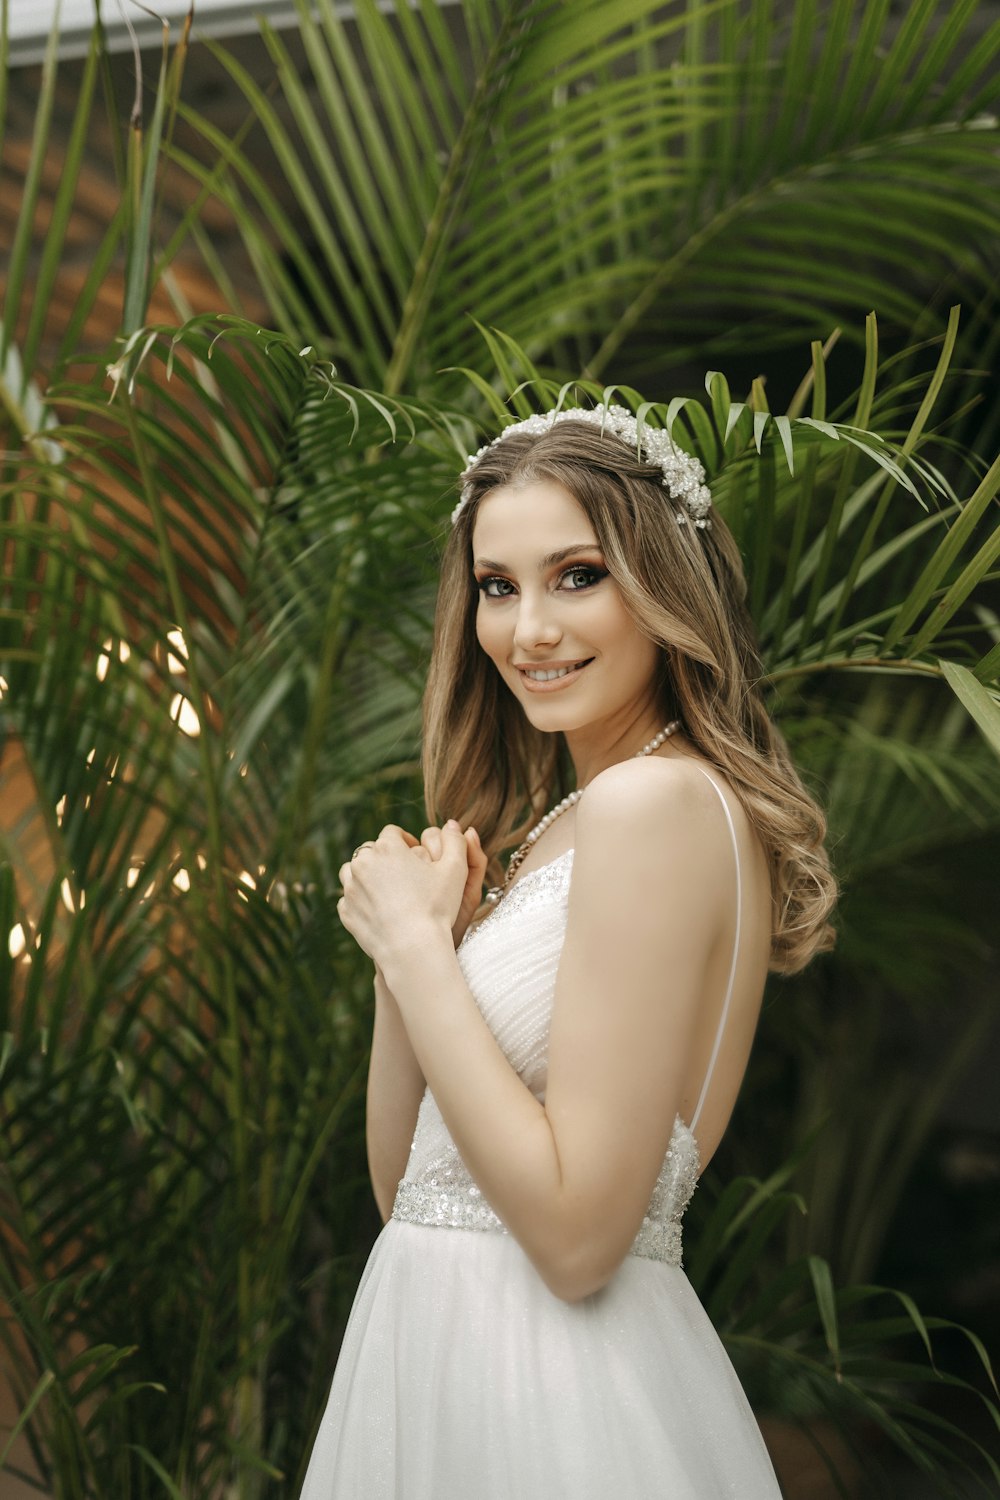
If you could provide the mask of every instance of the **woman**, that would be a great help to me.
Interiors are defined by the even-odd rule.
[[[425,782],[430,815],[448,819],[416,839],[390,826],[344,865],[340,918],[376,965],[376,1014],[368,1092],[369,1167],[385,1226],[362,1278],[302,1500],[392,1496],[399,1500],[522,1500],[533,1497],[778,1500],[773,1470],[733,1369],[681,1269],[681,1214],[725,1130],[745,1070],[768,968],[792,972],[829,943],[834,887],[823,848],[824,819],[796,775],[758,696],[757,664],[737,548],[710,502],[700,465],[618,407],[553,412],[514,424],[470,460],[443,565],[425,717]],[[472,926],[488,866],[521,838],[484,918]]]

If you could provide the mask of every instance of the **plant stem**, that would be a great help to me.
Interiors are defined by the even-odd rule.
[[[772,671],[761,679],[765,685],[772,685],[798,677],[804,677],[823,672],[852,670],[867,671],[882,671],[929,676],[943,680],[943,674],[940,668],[934,664],[906,658],[890,659],[875,657],[842,657],[811,663],[801,663]]]

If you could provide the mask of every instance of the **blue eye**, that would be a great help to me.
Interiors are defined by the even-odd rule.
[[[594,586],[608,576],[605,569],[590,564],[578,564],[566,569],[558,575],[557,583],[560,590],[568,592],[578,592]],[[499,600],[511,598],[517,594],[517,586],[509,579],[499,575],[489,575],[476,580],[476,587],[484,598]]]
[[[571,579],[572,581],[568,586],[570,591],[578,591],[592,586],[608,575],[603,570],[589,565],[577,565],[565,571],[561,578],[562,584]]]
[[[507,598],[514,592],[514,585],[508,580],[501,577],[492,576],[484,578],[478,581],[478,586],[480,593],[489,598]]]

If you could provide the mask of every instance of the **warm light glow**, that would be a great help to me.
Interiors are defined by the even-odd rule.
[[[206,857],[199,852],[196,856],[196,862],[200,870],[204,870],[207,869],[208,863]]]
[[[182,632],[176,628],[167,632],[167,641],[174,647],[176,654],[169,652],[167,658],[168,670],[172,673],[181,673],[185,671],[188,657],[188,652],[185,639]]]
[[[0,674],[0,701],[9,690],[9,685],[6,679]]]
[[[92,765],[96,754],[96,746],[88,752],[86,759],[86,763],[89,767]]]
[[[25,933],[22,924],[18,923],[10,931],[8,941],[8,950],[11,958],[18,958],[25,950],[27,945]]]
[[[249,871],[243,870],[239,876],[239,880],[251,889],[256,890],[257,883],[255,877]]]
[[[103,643],[102,653],[98,656],[95,669],[98,680],[103,681],[105,680],[110,663],[110,658],[107,653],[111,650],[112,642],[108,640]]]
[[[86,894],[82,889],[75,898],[68,878],[64,878],[60,886],[62,900],[65,907],[72,914],[84,908],[86,903]]]
[[[199,736],[201,729],[200,721],[196,711],[190,701],[183,694],[177,693],[172,700],[170,710],[170,716],[178,725],[182,732],[192,737]]]
[[[189,874],[187,870],[182,868],[178,870],[173,878],[172,884],[181,892],[186,892],[190,890],[191,886],[191,882]]]
[[[55,809],[57,824],[61,826],[63,819],[65,815],[67,799],[65,793],[57,803]]]
[[[130,890],[136,887],[141,877],[144,867],[144,863],[140,861],[131,865],[126,873],[126,885]],[[155,893],[155,879],[148,884],[145,890],[141,892],[139,900],[143,901],[147,900]]]

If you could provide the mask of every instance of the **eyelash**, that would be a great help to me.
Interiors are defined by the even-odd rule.
[[[589,576],[589,581],[578,588],[570,589],[566,592],[582,592],[603,580],[607,575],[606,571],[593,565],[578,564],[565,569],[559,576],[559,582],[575,574],[584,574]],[[511,597],[511,594],[499,594],[489,592],[489,586],[496,583],[509,585],[513,592],[514,586],[509,580],[496,575],[491,575],[477,580],[477,586],[483,597],[491,599],[502,599]]]

